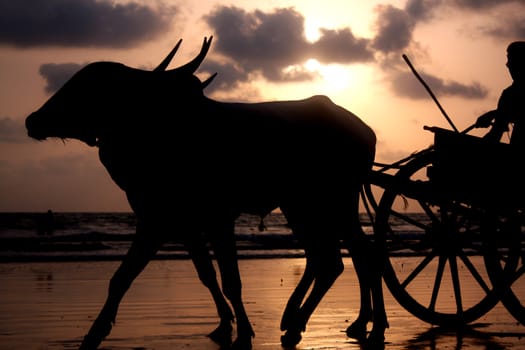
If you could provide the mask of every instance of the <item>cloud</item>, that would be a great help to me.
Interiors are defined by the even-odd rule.
[[[210,59],[206,59],[201,66],[200,71],[203,71],[209,74],[218,73],[218,77],[206,88],[207,92],[226,90],[231,90],[237,88],[241,83],[249,80],[249,74],[243,68],[231,63],[225,63]],[[205,80],[208,77],[204,77]]]
[[[217,50],[231,57],[260,62],[271,60],[287,65],[296,60],[304,51],[305,38],[304,33],[304,17],[292,8],[275,9],[273,13],[265,13],[259,10],[250,13],[240,8],[233,6],[229,7],[221,6],[205,17],[206,22],[213,28],[221,39],[217,44]]]
[[[206,22],[214,31],[219,39],[216,45],[216,51],[225,57],[243,70],[245,76],[250,73],[258,72],[267,80],[276,82],[285,81],[298,81],[312,79],[317,75],[300,70],[294,70],[297,65],[303,63],[310,58],[315,58],[324,63],[347,63],[371,61],[374,54],[367,48],[368,40],[354,37],[350,29],[333,30],[321,29],[321,36],[317,42],[311,43],[306,40],[303,16],[293,8],[278,8],[269,13],[258,10],[250,12],[234,6],[220,6],[204,17]]]
[[[504,22],[499,22],[493,25],[482,28],[482,32],[496,39],[501,39],[506,40],[509,38],[512,40],[523,40],[525,37],[525,6],[523,6],[522,12],[519,12],[507,15]]]
[[[259,10],[249,12],[237,7],[218,6],[206,16],[205,20],[214,31],[217,38],[215,50],[229,63],[207,60],[202,69],[210,73],[219,72],[219,77],[209,89],[213,91],[230,88],[234,89],[247,82],[257,74],[270,81],[281,82],[312,80],[317,77],[316,73],[305,70],[303,64],[306,59],[313,58],[324,64],[376,63],[390,82],[393,92],[399,96],[417,99],[428,98],[428,94],[412,75],[402,73],[392,64],[391,58],[400,54],[407,48],[417,48],[418,44],[414,41],[413,32],[419,22],[432,20],[436,12],[445,5],[447,0],[409,0],[404,9],[388,5],[379,5],[376,9],[376,33],[372,39],[355,37],[350,27],[335,29],[320,28],[320,38],[314,42],[306,41],[304,26],[304,17],[293,8],[280,8],[266,13]],[[488,95],[487,89],[477,82],[466,84],[454,81],[445,81],[432,75],[422,74],[435,93],[444,96],[454,96],[480,100]]]
[[[5,118],[0,118],[0,143],[18,143],[27,142],[28,138],[26,132],[25,126],[20,120],[7,117],[3,117]]]
[[[0,0],[0,43],[21,47],[46,46],[107,47],[128,47],[142,41],[148,40],[168,29],[176,11],[176,7],[164,5],[159,2],[155,2],[156,6],[139,4],[134,2],[123,4],[108,1],[86,0],[37,0],[29,2],[21,1]]]
[[[416,23],[412,17],[405,11],[390,5],[382,5],[377,7],[378,16],[375,25],[377,32],[372,45],[376,50],[387,53],[395,51],[396,52],[403,50],[405,48],[411,43],[413,31]]]
[[[69,79],[84,66],[83,64],[71,63],[56,64],[54,63],[41,64],[39,71],[40,75],[44,78],[46,82],[45,91],[50,94],[54,93],[63,86],[65,82]]]
[[[403,9],[388,5],[378,5],[376,9],[377,15],[375,26],[376,34],[373,40],[373,48],[384,53],[396,52],[405,48],[413,43],[413,33],[417,25],[423,22],[428,22],[435,19],[445,20],[439,16],[448,13],[463,13],[467,16],[473,15],[487,17],[487,24],[482,27],[471,28],[472,33],[482,33],[490,36],[497,40],[511,41],[525,37],[525,2],[520,0],[408,0]]]
[[[246,72],[260,71],[265,78],[272,81],[279,81],[283,79],[282,69],[304,59],[306,40],[304,34],[304,18],[299,13],[292,9],[277,9],[270,13],[265,13],[259,10],[249,13],[238,7],[229,7],[221,6],[205,17],[206,22],[216,32],[219,39],[215,47],[217,52],[227,57]]]
[[[434,16],[434,9],[438,7],[438,6],[442,4],[443,0],[408,0],[405,6],[405,10],[410,17],[416,22],[423,21],[431,20]]]
[[[368,62],[373,60],[373,51],[368,48],[370,41],[369,39],[361,38],[356,38],[353,34],[350,28],[345,28],[337,30],[332,30],[321,28],[320,31],[320,38],[315,43],[311,44],[312,48],[312,54],[314,58],[321,62],[328,63],[345,63]]]
[[[502,5],[513,4],[518,4],[522,3],[522,0],[496,0],[498,1],[490,0],[450,0],[450,4],[455,7],[476,11],[481,10],[489,9],[502,6]]]
[[[404,9],[397,8],[391,5],[380,5],[376,7],[377,16],[375,24],[376,34],[372,41],[372,47],[382,55],[376,56],[386,78],[390,83],[392,91],[398,96],[416,99],[428,98],[428,93],[412,74],[399,71],[399,64],[392,61],[392,57],[399,55],[406,49],[410,48],[414,51],[420,51],[419,44],[413,39],[413,32],[419,23],[433,20],[438,12],[443,10],[447,6],[457,9],[461,9],[469,11],[480,11],[486,13],[497,7],[493,1],[463,0],[408,0]],[[441,96],[451,96],[469,99],[482,99],[488,95],[488,90],[478,82],[466,84],[450,80],[445,80],[429,74],[421,73],[422,78],[431,88],[434,93]],[[523,21],[517,20],[513,26],[511,20],[498,29],[509,31],[523,26]],[[509,0],[498,3],[516,3],[512,0]],[[497,35],[494,30],[493,35]]]
[[[371,39],[355,36],[350,27],[332,29],[320,28],[320,36],[316,42],[307,41],[305,33],[305,17],[294,8],[277,8],[266,12],[259,10],[250,11],[234,6],[217,6],[202,18],[214,32],[214,55],[204,61],[199,71],[209,74],[219,72],[219,77],[207,88],[207,92],[243,90],[252,80],[262,78],[274,83],[308,81],[318,78],[318,73],[305,69],[304,64],[311,57],[324,64],[374,63],[392,82],[395,94],[413,98],[422,98],[424,94],[413,77],[406,79],[391,67],[387,68],[389,60],[393,57],[398,57],[408,48],[415,49],[419,46],[412,35],[419,22],[435,20],[437,14],[447,6],[468,11],[480,10],[484,13],[501,7],[490,1],[448,0],[408,0],[404,8],[398,8],[391,5],[380,5],[376,7],[375,34]],[[53,93],[82,65],[73,63],[53,64],[41,65],[40,73],[46,81],[46,92]],[[440,93],[451,96],[455,95],[470,98],[483,98],[487,90],[477,83],[467,84],[451,81],[444,81],[430,76]],[[87,4],[110,13],[119,6],[128,6],[133,14],[141,13],[138,9],[156,15],[158,23],[162,23],[162,15],[156,13],[157,9],[134,4],[120,5],[84,0],[73,2],[64,2],[53,0],[50,6],[56,8],[60,4],[76,4],[80,7]],[[495,36],[512,35],[509,33],[523,33],[525,21],[519,21],[521,15],[515,14],[516,21],[509,20],[497,27],[486,27],[485,30]],[[521,6],[518,2],[509,0],[500,2],[515,6]]]
[[[475,29],[486,35],[490,36],[497,40],[511,41],[512,40],[521,40],[525,35],[525,2],[522,0],[500,0],[496,1],[490,0],[450,0],[449,6],[474,14],[478,14],[485,15],[491,23]]]
[[[492,0],[409,0],[406,6],[406,10],[415,20],[423,20],[433,18],[437,11],[449,10],[458,13],[459,10],[466,15],[484,16],[492,24],[487,24],[481,27],[472,28],[474,33],[478,32],[492,37],[496,40],[510,41],[522,39],[525,35],[525,2],[522,0],[500,0],[496,1]]]
[[[419,73],[422,78],[436,96],[451,96],[460,97],[468,99],[479,99],[487,97],[488,93],[488,90],[480,84],[476,82],[469,84],[463,84],[453,81],[447,81],[425,73]],[[421,84],[411,73],[399,72],[388,75],[393,92],[399,96],[415,99],[420,99],[429,98],[429,94]]]

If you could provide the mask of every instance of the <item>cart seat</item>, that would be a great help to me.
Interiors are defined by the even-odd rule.
[[[439,194],[445,196],[449,199],[461,201],[484,208],[509,210],[507,209],[523,208],[525,192],[525,173],[522,169],[521,162],[514,148],[508,144],[502,143],[495,143],[479,137],[460,133],[437,127],[424,127],[434,133],[434,141],[435,157],[432,168],[430,179],[437,188]]]

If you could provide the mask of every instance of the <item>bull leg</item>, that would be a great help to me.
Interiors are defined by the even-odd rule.
[[[252,339],[255,335],[243,304],[241,291],[242,287],[238,265],[237,254],[234,233],[234,220],[229,223],[225,224],[219,232],[210,234],[210,238],[217,260],[221,275],[223,291],[225,296],[229,299],[233,308],[237,322],[237,337],[232,345],[232,349],[244,350],[248,350],[252,348]]]
[[[388,323],[385,308],[382,287],[382,263],[384,258],[378,252],[377,247],[366,239],[362,230],[356,238],[351,239],[350,247],[356,248],[352,250],[352,259],[357,275],[360,287],[360,297],[361,301],[359,314],[356,320],[347,328],[346,333],[348,337],[376,344],[383,343],[385,329],[388,328]],[[367,323],[373,320],[373,327],[371,333],[367,336]]]
[[[383,344],[385,337],[384,335],[386,328],[390,328],[388,322],[385,309],[383,293],[382,288],[382,280],[380,275],[378,279],[376,277],[372,283],[372,288],[373,316],[373,326],[371,331],[367,339],[367,342],[369,345],[374,344]]]
[[[300,309],[301,304],[302,304],[307,293],[310,287],[314,281],[314,272],[311,266],[311,262],[307,260],[306,266],[300,281],[294,290],[288,301],[282,317],[280,327],[281,331],[288,330],[292,325],[294,321],[298,316]]]
[[[222,293],[217,280],[215,269],[213,265],[211,256],[205,242],[198,237],[194,240],[190,241],[186,244],[194,265],[197,271],[200,280],[209,290],[215,303],[220,320],[219,326],[207,336],[214,341],[223,346],[232,344],[232,323],[234,320],[233,312],[227,302]]]
[[[131,285],[134,280],[146,266],[161,245],[160,241],[155,242],[145,239],[141,239],[137,238],[132,244],[126,256],[117,270],[111,279],[109,284],[108,295],[105,303],[98,316],[92,325],[88,333],[84,338],[80,346],[80,350],[92,350],[97,349],[102,340],[110,333],[112,326],[116,321],[116,317],[119,305],[124,295]]]
[[[374,272],[371,276],[372,279],[371,284],[371,290],[373,310],[373,327],[367,339],[367,344],[383,344],[385,337],[384,338],[385,329],[389,327],[384,301],[382,281],[384,259],[386,259],[386,250],[374,244],[372,247],[373,251],[372,255],[373,259],[371,263],[374,268]]]
[[[307,322],[319,304],[326,293],[343,271],[344,267],[339,249],[338,244],[323,246],[316,246],[312,245],[305,250],[307,261],[307,267],[310,263],[314,281],[312,289],[310,293],[297,313],[295,319],[289,321],[287,331],[281,338],[281,344],[285,347],[292,347],[299,343],[302,337],[301,332],[305,330]]]
[[[345,330],[348,337],[360,340],[361,341],[365,340],[367,335],[367,323],[372,320],[372,302],[370,293],[371,289],[369,278],[367,275],[369,272],[366,267],[365,261],[363,261],[364,256],[361,253],[357,252],[360,248],[359,246],[352,255],[352,259],[354,267],[355,268],[358,280],[360,293],[360,305],[359,314],[356,320]]]

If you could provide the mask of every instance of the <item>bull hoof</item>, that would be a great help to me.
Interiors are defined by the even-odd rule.
[[[300,342],[302,338],[301,331],[297,330],[296,331],[288,330],[285,334],[281,336],[281,343],[282,347],[287,348],[292,348]]]
[[[251,337],[238,337],[232,344],[230,349],[233,350],[251,350],[252,348],[252,344]]]
[[[100,344],[106,337],[106,336],[110,334],[112,327],[112,322],[101,321],[100,319],[97,319],[92,326],[88,333],[84,338],[78,350],[96,350]]]
[[[233,328],[229,322],[221,322],[217,328],[215,330],[208,334],[208,337],[213,341],[218,344],[222,347],[226,346],[230,346],[232,343],[232,332]]]
[[[385,335],[384,337],[385,329],[389,327],[388,323],[383,324],[385,325],[379,326],[374,326],[371,331],[366,340],[366,344],[367,348],[374,349],[382,349],[383,346],[384,348]]]
[[[364,342],[365,345],[367,349],[380,349],[384,348],[384,342],[385,338],[383,333],[379,332],[374,332],[372,331],[368,337]]]
[[[367,334],[366,323],[355,322],[349,326],[346,330],[346,335],[350,338],[351,338],[355,339],[359,341],[363,341],[367,339]]]
[[[79,350],[96,350],[102,341],[104,339],[100,337],[96,337],[89,334],[87,334],[84,338],[79,348]]]

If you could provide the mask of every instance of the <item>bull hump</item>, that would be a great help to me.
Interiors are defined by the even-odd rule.
[[[327,97],[323,95],[317,95],[301,101],[294,101],[290,102],[290,108],[292,112],[284,115],[285,119],[292,123],[292,128],[297,124],[309,125],[318,132],[325,132],[353,140],[353,143],[370,144],[375,144],[376,137],[372,129],[360,118],[355,114],[345,109],[334,103]]]

